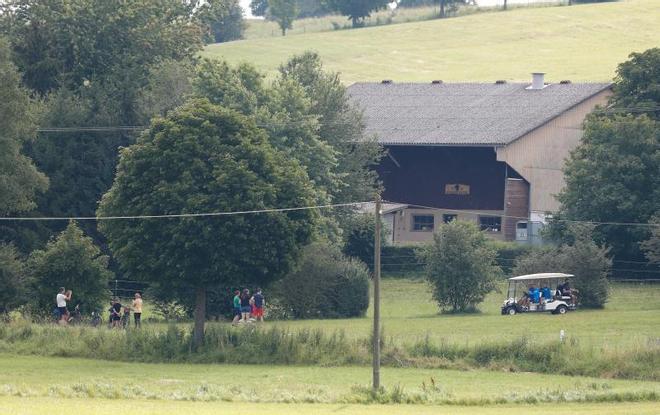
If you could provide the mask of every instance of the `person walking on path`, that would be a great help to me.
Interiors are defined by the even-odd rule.
[[[252,301],[254,305],[253,317],[258,321],[263,322],[263,320],[265,301],[261,288],[257,288],[256,293],[252,296]]]
[[[233,303],[233,316],[232,324],[235,325],[240,321],[242,313],[241,312],[241,305],[240,290],[235,290],[234,292]]]
[[[134,318],[135,327],[137,328],[141,328],[141,320],[142,308],[143,302],[140,293],[135,293],[133,302],[132,303],[132,307]]]
[[[67,301],[71,301],[72,291],[66,291],[64,287],[60,287],[58,294],[56,296],[56,303],[59,315],[58,324],[67,324],[68,322],[69,313],[67,307]]]
[[[240,298],[241,311],[242,317],[243,322],[248,322],[250,317],[251,308],[250,303],[250,299],[251,297],[248,289],[246,288],[245,288]]]

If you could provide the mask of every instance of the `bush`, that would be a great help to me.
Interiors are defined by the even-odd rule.
[[[357,258],[367,265],[370,270],[373,270],[374,261],[375,239],[375,222],[373,214],[355,214],[348,217],[343,220],[341,226],[343,230],[343,239],[344,243],[343,252],[346,256]],[[385,224],[381,225],[381,246],[385,244],[386,234]]]
[[[29,282],[25,274],[24,263],[20,257],[17,249],[11,244],[0,244],[0,313],[7,313],[16,307],[26,302]]]
[[[514,269],[515,274],[526,274],[544,272],[561,272],[575,275],[574,287],[579,291],[579,301],[581,306],[593,308],[600,308],[604,306],[608,296],[608,284],[607,277],[610,273],[612,261],[607,257],[608,250],[597,246],[593,241],[588,231],[583,230],[573,230],[574,241],[571,245],[565,244],[555,247],[551,247],[531,252],[519,258]]]
[[[55,297],[60,286],[73,291],[73,298],[71,303],[81,305],[81,309],[86,313],[97,309],[109,299],[111,294],[108,288],[108,282],[113,274],[107,269],[108,257],[101,254],[99,249],[89,237],[85,236],[72,220],[68,227],[48,243],[44,250],[33,251],[28,261],[29,272],[34,279],[34,306],[37,314],[48,314],[55,306]]]
[[[358,260],[345,257],[338,248],[326,242],[315,242],[305,248],[300,261],[296,269],[274,285],[272,291],[272,295],[278,304],[286,310],[286,315],[295,318],[330,318],[353,317],[361,316],[365,313],[369,303],[369,274],[367,268]]]
[[[474,223],[454,221],[442,227],[434,235],[434,242],[420,251],[420,257],[426,265],[425,271],[427,278],[433,287],[433,297],[439,304],[441,308],[450,307],[452,312],[463,312],[472,310],[484,299],[485,295],[495,288],[495,280],[502,275],[502,271],[496,263],[496,251],[488,245],[486,237]]]

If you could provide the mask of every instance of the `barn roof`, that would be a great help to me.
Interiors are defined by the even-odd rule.
[[[537,128],[578,104],[610,87],[610,83],[567,83],[546,85],[543,89],[529,90],[530,83],[355,83],[348,88],[352,101],[364,110],[368,134],[376,134],[380,143],[384,145],[505,145]]]

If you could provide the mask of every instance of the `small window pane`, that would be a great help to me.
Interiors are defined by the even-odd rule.
[[[424,231],[428,232],[433,231],[434,227],[434,215],[413,215],[413,231]]]
[[[447,224],[455,220],[456,220],[457,216],[456,214],[443,214],[443,221],[446,225]]]
[[[480,228],[482,231],[495,232],[501,232],[501,217],[483,216],[479,218],[480,222]]]

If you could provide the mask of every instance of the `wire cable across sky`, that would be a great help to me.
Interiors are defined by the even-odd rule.
[[[221,212],[187,213],[175,214],[143,215],[110,216],[74,217],[0,217],[0,221],[89,221],[112,220],[149,219],[193,218],[226,216],[269,213],[307,210],[357,206],[364,205],[372,202],[357,202],[333,204],[311,206],[280,208],[273,208],[257,210],[252,210]]]

